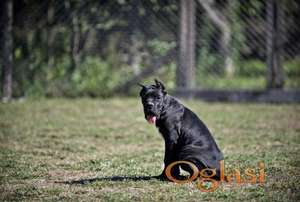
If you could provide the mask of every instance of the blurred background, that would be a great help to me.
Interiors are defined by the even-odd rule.
[[[63,96],[70,97],[86,96],[97,97],[108,97],[122,94],[135,96],[138,89],[136,82],[152,82],[153,78],[158,78],[164,82],[169,89],[179,92],[201,91],[222,93],[227,92],[254,92],[275,89],[286,91],[298,90],[300,86],[300,1],[294,0],[178,0],[51,0],[44,1],[32,0],[1,0],[0,14],[1,40],[1,97],[8,100],[12,97],[59,97]]]

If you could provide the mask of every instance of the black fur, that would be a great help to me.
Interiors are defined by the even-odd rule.
[[[219,161],[223,160],[223,155],[205,124],[197,117],[198,116],[174,98],[166,93],[164,85],[156,79],[154,85],[146,86],[139,84],[142,88],[140,94],[144,109],[145,118],[156,116],[156,120],[155,124],[165,141],[165,153],[164,160],[165,168],[172,162],[182,160],[190,161],[196,165],[199,170],[206,168],[216,169],[216,179],[220,178],[220,169]],[[179,165],[172,170],[172,176],[179,176]],[[181,166],[181,168],[191,173],[191,169],[187,166]],[[165,178],[165,169],[164,170],[161,176]]]

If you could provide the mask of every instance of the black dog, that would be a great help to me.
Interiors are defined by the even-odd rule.
[[[163,84],[155,79],[155,85],[150,85],[146,86],[139,84],[142,88],[140,92],[146,120],[151,124],[155,124],[165,141],[165,153],[164,160],[165,168],[160,177],[166,178],[165,170],[168,165],[176,161],[183,160],[191,162],[197,166],[200,171],[205,168],[216,169],[216,174],[214,178],[219,179],[220,177],[220,167],[219,162],[223,159],[223,155],[206,126],[204,124],[197,116],[197,115],[180,103],[174,98],[168,95]],[[175,166],[172,170],[172,176],[180,177],[179,166]],[[192,169],[188,166],[179,165],[182,169],[187,171],[192,175]]]

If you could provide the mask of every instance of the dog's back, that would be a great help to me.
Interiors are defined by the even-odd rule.
[[[179,134],[176,146],[178,154],[177,160],[186,160],[194,163],[200,170],[206,168],[216,169],[217,175],[219,174],[220,168],[219,162],[223,159],[223,155],[210,132],[204,123],[200,120],[196,114],[186,107],[184,105],[180,104],[183,107],[184,111],[181,118],[180,126],[179,130]],[[176,99],[170,96],[170,99],[174,100],[171,102],[178,102]],[[172,114],[172,116],[178,116],[178,114]]]

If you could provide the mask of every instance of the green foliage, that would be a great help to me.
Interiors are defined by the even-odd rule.
[[[217,77],[212,75],[208,76],[203,75],[202,77],[199,77],[199,87],[207,89],[215,89],[232,90],[236,90],[245,89],[249,90],[250,89],[254,90],[253,89],[257,90],[257,89],[261,90],[265,89],[266,84],[265,81],[265,77],[261,76],[255,78],[251,77],[248,77],[236,76],[232,78],[221,77]],[[217,83],[216,79],[218,79]]]
[[[222,64],[223,57],[222,59],[219,55],[212,53],[210,53],[208,49],[204,47],[203,47],[200,52],[200,53],[198,57],[198,61],[197,66],[196,73],[199,77],[199,75],[218,74],[222,74],[224,69],[220,68],[220,64]]]
[[[105,96],[111,95],[113,89],[118,85],[121,80],[127,76],[124,68],[120,67],[112,67],[109,63],[97,58],[88,57],[78,70],[73,73],[71,80],[76,92],[81,95]]]
[[[68,77],[69,72],[66,71],[70,64],[69,58],[65,58],[62,63],[54,69],[48,72],[48,85],[47,94],[53,96],[72,96],[72,97],[81,95],[86,96],[100,96],[105,97],[111,95],[112,91],[119,83],[122,79],[127,78],[130,73],[130,69],[125,66],[112,66],[110,62],[104,60],[97,57],[87,57],[77,69]]]
[[[247,48],[247,44],[245,32],[245,25],[243,21],[240,16],[241,15],[241,10],[243,6],[242,6],[240,1],[231,1],[227,2],[229,3],[226,15],[231,29],[231,36],[230,45],[229,49],[232,60],[233,58],[234,66],[236,66],[238,61],[242,60],[242,58],[241,54],[243,49]]]
[[[148,46],[152,49],[153,49],[154,54],[161,55],[163,55],[167,53],[167,51],[175,47],[177,43],[173,42],[162,41],[158,39],[153,39],[148,42]]]
[[[47,70],[48,71],[44,53],[38,48],[33,49],[31,53],[30,58],[25,59],[23,55],[22,50],[17,48],[14,55],[15,59],[14,58],[13,75],[13,90],[14,96],[41,96],[45,96],[46,75]]]
[[[51,1],[42,5],[37,0],[27,4],[24,0],[19,5],[14,7],[14,48],[13,87],[14,96],[70,96],[74,97],[83,95],[108,97],[113,94],[112,90],[118,85],[131,78],[139,71],[148,68],[150,64],[172,48],[176,48],[176,33],[179,28],[180,4],[176,1],[128,1],[124,0],[110,1]],[[231,30],[231,35],[229,51],[235,67],[235,75],[230,79],[224,77],[224,59],[221,47],[221,30],[208,16],[206,12],[197,10],[196,41],[197,45],[196,82],[199,87],[218,88],[248,88],[263,89],[265,85],[266,66],[264,61],[257,59],[265,55],[265,49],[262,45],[265,38],[265,2],[258,0],[250,1],[215,1],[213,7],[219,11]],[[299,5],[294,0],[290,0],[285,4],[288,19],[285,23],[288,29],[286,33],[286,45],[292,45],[291,37],[298,34],[296,23],[298,16]],[[287,87],[300,88],[300,60],[296,58],[284,63]],[[176,56],[174,62],[163,66],[158,72],[143,80],[151,82],[155,76],[161,78],[169,89],[175,88],[176,76]],[[73,71],[71,64],[72,41],[75,31],[80,38],[76,42],[79,46],[80,63]],[[139,66],[135,71],[127,64],[133,64],[135,59],[131,56],[140,54]],[[75,16],[78,21],[78,27],[74,28]],[[134,46],[134,41],[138,41],[138,45]]]
[[[267,67],[265,62],[260,60],[246,60],[236,61],[235,64],[236,71],[234,77],[230,78],[226,78],[224,75],[216,73],[215,69],[219,63],[217,56],[208,53],[204,50],[200,53],[203,55],[200,55],[197,70],[197,78],[196,76],[198,86],[202,88],[225,89],[259,89],[263,90],[266,86],[266,75]],[[285,87],[287,88],[296,89],[300,87],[300,64],[299,59],[295,59],[284,63],[285,74]]]
[[[288,77],[298,77],[300,80],[300,58],[296,58],[296,59],[288,61],[284,64],[284,68],[285,72]]]
[[[71,62],[69,57],[62,57],[57,64],[56,64],[50,69],[48,69],[47,74],[47,85],[45,86],[46,90],[46,95],[51,96],[61,96],[73,94],[74,96],[74,92],[71,87],[68,74],[68,70],[70,67]]]
[[[245,60],[238,62],[236,68],[237,75],[247,77],[251,77],[255,78],[259,76],[265,76],[266,74],[267,67],[265,62],[258,60]]]
[[[202,21],[203,19],[203,25],[200,33],[198,34],[201,36],[200,40],[201,44],[201,48],[197,50],[197,65],[196,74],[199,75],[208,74],[214,72],[217,74],[219,74],[223,72],[222,66],[223,60],[220,56],[216,51],[212,49],[213,39],[213,38],[216,33],[220,33],[216,26],[213,25],[207,15],[204,15]]]
[[[291,87],[289,88],[299,89],[300,87],[300,58],[296,58],[296,59],[288,61],[284,64],[285,76],[286,82],[286,86]]]

